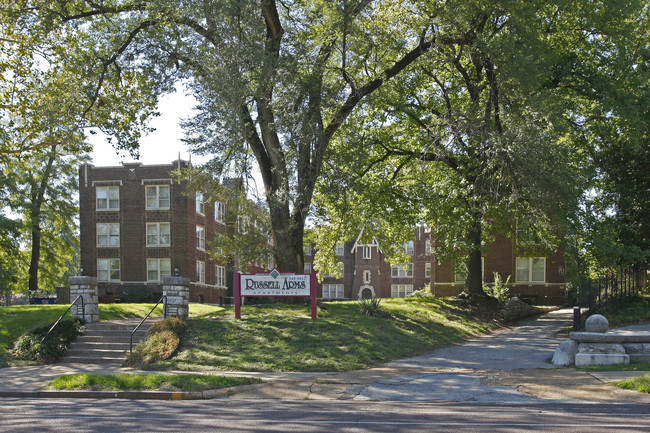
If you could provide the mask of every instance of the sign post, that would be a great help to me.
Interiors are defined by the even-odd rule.
[[[238,272],[235,274],[234,285],[235,317],[241,319],[241,299],[244,297],[311,297],[311,316],[312,320],[316,320],[317,314],[316,277],[315,273],[305,274],[289,274],[281,273],[274,268],[269,274],[242,274]]]

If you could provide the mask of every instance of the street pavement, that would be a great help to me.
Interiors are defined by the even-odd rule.
[[[558,332],[572,324],[572,310],[566,309],[551,312],[541,316],[527,319],[514,326],[495,333],[438,349],[426,355],[394,361],[372,369],[338,373],[299,373],[211,372],[215,374],[261,377],[265,383],[196,393],[158,392],[56,392],[48,389],[47,383],[60,375],[87,372],[97,373],[132,372],[136,370],[103,365],[65,364],[8,368],[0,369],[0,397],[61,397],[191,399],[211,398],[297,400],[334,400],[416,402],[459,401],[487,403],[584,402],[611,402],[650,403],[650,395],[619,389],[606,382],[644,373],[628,371],[605,373],[591,373],[570,368],[556,368],[550,362],[556,347],[567,336],[558,336]],[[649,325],[634,330],[650,332]]]

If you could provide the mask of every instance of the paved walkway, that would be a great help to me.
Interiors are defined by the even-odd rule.
[[[558,337],[556,332],[572,324],[572,310],[560,310],[521,322],[516,326],[493,334],[435,350],[431,354],[395,361],[373,369],[340,373],[293,373],[213,372],[217,374],[262,377],[266,383],[200,393],[100,393],[76,393],[67,395],[82,397],[167,398],[196,398],[281,399],[285,400],[328,399],[398,401],[463,401],[524,403],[550,401],[650,402],[650,395],[622,390],[605,383],[631,374],[639,375],[643,372],[589,373],[569,368],[555,368],[550,362],[556,347],[565,337]],[[48,382],[61,375],[83,372],[103,373],[134,371],[113,366],[70,364],[56,364],[44,366],[0,368],[0,396],[62,396],[67,394],[43,392]],[[650,325],[636,330],[650,330]]]

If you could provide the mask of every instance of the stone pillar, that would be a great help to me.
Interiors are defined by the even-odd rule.
[[[72,306],[71,311],[72,316],[80,319],[87,323],[99,322],[97,279],[96,277],[80,276],[74,276],[69,278],[70,290],[70,302],[73,302],[80,294],[83,299],[83,311],[82,304],[79,300]]]
[[[189,288],[190,282],[189,278],[183,277],[163,277],[163,295],[167,297],[167,317],[177,316],[183,319],[188,318],[189,308]]]

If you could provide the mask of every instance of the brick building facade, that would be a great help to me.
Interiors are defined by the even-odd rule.
[[[189,164],[180,160],[167,165],[143,165],[139,163],[128,163],[113,167],[95,167],[86,163],[79,168],[80,207],[81,263],[84,275],[97,276],[99,295],[106,300],[141,297],[157,301],[162,294],[162,278],[168,276],[190,277],[190,302],[220,303],[227,296],[232,296],[233,276],[231,266],[211,260],[206,250],[215,233],[226,230],[226,214],[232,222],[228,203],[207,202],[203,193],[188,194],[185,183],[173,179],[172,172]],[[406,269],[388,264],[376,243],[363,244],[356,240],[336,247],[343,274],[340,278],[325,277],[318,289],[319,297],[326,299],[358,299],[364,296],[383,297],[402,297],[431,283],[435,296],[451,296],[459,294],[464,289],[464,277],[458,265],[448,260],[440,263],[434,255],[435,241],[425,229],[417,228],[413,241],[404,246],[413,259]],[[540,304],[559,305],[566,301],[566,286],[563,276],[564,262],[560,253],[530,257],[518,251],[517,244],[506,237],[497,235],[492,243],[486,246],[483,259],[484,279],[487,284],[493,282],[493,273],[498,272],[504,281],[510,275],[511,292]],[[269,271],[273,266],[273,258],[252,264],[251,273]],[[305,257],[305,273],[311,272],[313,249],[308,248]]]
[[[320,288],[320,295],[326,299],[359,299],[363,297],[402,297],[431,283],[432,293],[439,297],[459,295],[463,290],[465,282],[461,264],[455,264],[450,260],[439,262],[434,255],[436,240],[422,228],[415,230],[415,238],[405,246],[407,253],[412,256],[411,265],[405,268],[389,265],[376,243],[364,244],[356,240],[337,247],[337,255],[343,271],[341,278],[325,277]],[[567,298],[563,256],[560,251],[549,255],[540,253],[531,257],[505,236],[496,235],[494,241],[486,246],[482,262],[484,280],[487,285],[494,282],[494,272],[498,272],[504,282],[510,275],[511,293],[541,305],[562,305]],[[304,261],[309,262],[313,260],[313,254],[308,254]],[[527,244],[525,249],[530,250],[531,246]]]
[[[168,165],[143,165],[139,163],[125,163],[121,166],[109,167],[95,167],[86,163],[79,168],[81,263],[84,275],[97,276],[99,294],[103,299],[138,298],[159,299],[162,294],[162,277],[177,275],[190,278],[190,302],[219,303],[227,293],[228,283],[227,265],[211,260],[206,251],[206,243],[217,231],[225,229],[225,215],[228,205],[221,203],[206,203],[202,193],[186,194],[186,183],[174,180],[172,172],[189,164],[179,159]]]

